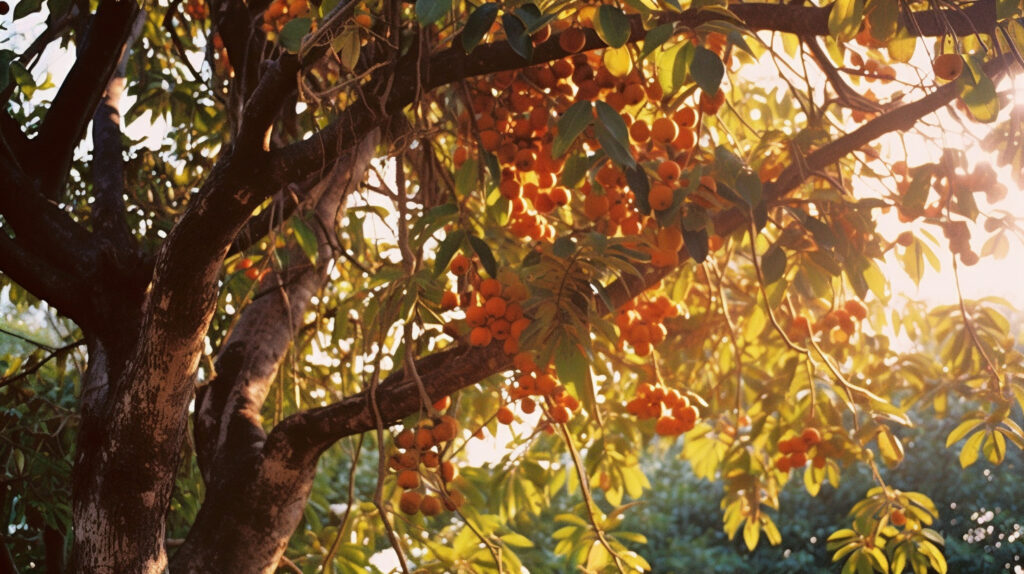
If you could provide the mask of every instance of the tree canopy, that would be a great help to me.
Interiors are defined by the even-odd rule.
[[[1003,258],[1024,233],[1016,214],[1002,206],[1010,190],[1024,187],[1024,124],[1014,76],[1024,65],[1024,7],[1013,0],[750,2],[679,0],[463,2],[451,0],[179,0],[155,2],[28,0],[2,6],[5,46],[0,52],[0,282],[8,316],[0,363],[6,532],[0,565],[73,572],[362,572],[386,548],[405,572],[518,572],[543,563],[593,572],[649,570],[641,535],[623,526],[652,489],[639,459],[673,442],[696,476],[719,481],[724,533],[751,548],[780,542],[779,492],[799,480],[810,497],[859,468],[875,483],[823,543],[844,572],[947,571],[928,484],[893,483],[888,473],[919,440],[945,443],[965,470],[981,459],[997,465],[1024,443],[1022,358],[1007,302],[992,297],[937,306],[908,301],[889,287],[894,262],[916,283],[969,273],[982,257]],[[950,417],[949,434],[904,440],[922,418]],[[528,535],[552,527],[548,510],[567,497],[574,505],[555,515],[548,547]]]

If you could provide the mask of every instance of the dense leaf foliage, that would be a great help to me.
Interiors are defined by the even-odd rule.
[[[900,471],[941,443],[958,457],[946,474],[973,473],[981,461],[997,472],[1023,448],[1024,362],[1008,301],[959,295],[960,278],[983,259],[1004,260],[1024,233],[1007,193],[1024,185],[1024,134],[1014,75],[1024,63],[1024,8],[1009,0],[946,3],[844,0],[816,5],[716,1],[534,2],[228,0],[85,4],[49,0],[18,3],[4,27],[10,46],[0,52],[5,110],[0,120],[0,285],[7,307],[0,370],[7,557],[10,564],[62,564],[82,544],[85,510],[72,511],[71,475],[80,494],[123,469],[105,455],[85,464],[71,454],[78,434],[80,454],[104,446],[91,424],[106,415],[174,455],[136,463],[175,482],[161,548],[191,556],[202,541],[188,535],[229,475],[281,456],[289,470],[319,463],[319,476],[283,493],[309,498],[296,532],[269,568],[360,573],[384,556],[406,571],[671,570],[665,533],[651,532],[636,516],[696,518],[652,490],[653,456],[677,457],[716,489],[723,536],[749,551],[785,541],[784,502],[796,483],[812,498],[854,477],[863,487],[817,542],[845,572],[950,571],[941,525],[957,510],[935,504],[927,474]],[[899,268],[914,282],[954,281],[959,297],[943,306],[907,301],[890,287]],[[83,389],[101,369],[110,369],[109,392]],[[244,424],[254,426],[236,459],[228,448]],[[150,411],[134,393],[160,399]],[[124,89],[124,132],[116,110]]]

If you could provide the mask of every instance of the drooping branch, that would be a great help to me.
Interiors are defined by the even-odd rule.
[[[807,180],[814,171],[822,169],[870,142],[890,132],[908,129],[923,117],[952,102],[958,95],[955,85],[949,84],[920,99],[882,114],[850,133],[808,154],[800,166],[794,164],[787,167],[776,181],[766,184],[765,201],[770,204],[778,200]],[[337,403],[294,415],[281,422],[268,437],[267,448],[272,448],[277,442],[319,453],[340,438],[372,430],[375,426],[368,392],[362,392]],[[504,354],[497,343],[487,347],[457,347],[427,356],[417,362],[417,371],[424,382],[428,395],[435,400],[478,382],[511,366],[511,358]],[[389,376],[378,389],[378,396],[388,398],[378,404],[383,420],[390,423],[416,412],[420,407],[418,390],[412,380],[399,371]],[[617,307],[670,273],[672,268],[646,268],[643,277],[627,276],[610,284],[607,290],[613,303]],[[715,221],[716,234],[727,235],[748,225],[748,215],[736,208],[720,214]],[[1009,54],[987,64],[984,71],[994,78],[1006,71],[1013,61]],[[684,261],[689,257],[683,250],[680,259]]]
[[[117,0],[103,0],[97,10],[76,61],[56,95],[39,131],[38,149],[46,150],[45,158],[38,158],[34,171],[42,180],[41,192],[53,200],[61,193],[74,152],[97,106],[118,61],[139,10],[137,3]]]

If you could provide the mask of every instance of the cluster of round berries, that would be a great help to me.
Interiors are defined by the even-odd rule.
[[[792,469],[804,467],[808,460],[809,450],[819,445],[822,441],[821,433],[816,428],[808,427],[803,430],[801,434],[787,439],[780,440],[777,445],[781,456],[775,462],[777,469],[785,473]],[[813,463],[816,468],[823,468],[826,461],[826,456],[816,448]]]
[[[666,318],[676,317],[678,313],[677,306],[663,294],[652,300],[631,300],[619,308],[615,321],[620,333],[620,347],[627,342],[638,356],[645,356],[650,353],[653,345],[660,343],[666,338],[667,331],[663,323]]]
[[[806,317],[798,316],[791,323],[787,333],[788,337],[795,342],[801,342],[810,337],[811,333],[828,332],[830,341],[835,344],[842,344],[848,342],[851,337],[856,334],[858,322],[865,320],[867,316],[867,307],[860,301],[852,299],[845,302],[843,306],[832,310],[818,321],[812,325]]]
[[[693,429],[699,416],[699,411],[696,406],[691,403],[688,397],[675,390],[644,383],[638,387],[636,396],[627,403],[626,411],[640,419],[658,418],[655,424],[655,433],[664,436],[677,436]]]
[[[519,352],[514,359],[514,365],[520,373],[516,380],[509,390],[510,400],[519,402],[519,408],[525,414],[532,414],[537,408],[539,399],[541,407],[545,412],[550,423],[567,423],[580,405],[578,399],[568,393],[550,366],[542,369],[537,366],[530,352]],[[515,417],[508,405],[503,405],[497,412],[497,420],[503,424],[511,424]]]
[[[530,319],[524,316],[522,303],[528,296],[527,287],[512,274],[504,278],[505,282],[493,278],[481,279],[475,271],[473,261],[462,254],[457,254],[450,263],[450,271],[458,277],[468,277],[465,290],[461,295],[453,291],[447,291],[442,295],[441,306],[443,310],[450,310],[461,304],[465,309],[466,320],[471,329],[469,333],[469,343],[474,346],[488,346],[494,341],[503,342],[503,349],[509,356],[519,351],[519,340],[523,332],[530,324]]]
[[[441,459],[440,445],[454,439],[458,434],[459,424],[453,417],[445,415],[434,419],[424,419],[412,429],[407,428],[395,435],[395,445],[398,450],[389,458],[389,467],[397,473],[397,485],[404,489],[399,502],[401,512],[412,515],[421,512],[426,516],[434,516],[440,513],[443,507],[453,511],[459,508],[464,502],[464,496],[456,490],[449,489],[449,485],[457,475],[457,470],[452,463]],[[424,476],[433,482],[437,494],[424,494],[420,492]]]
[[[279,32],[285,24],[293,19],[305,16],[309,14],[309,5],[307,0],[274,0],[263,13],[263,19],[262,30],[267,33]]]
[[[185,6],[185,12],[195,21],[205,20],[209,14],[208,8],[203,0],[189,0]]]

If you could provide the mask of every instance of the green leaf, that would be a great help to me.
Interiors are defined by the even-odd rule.
[[[618,48],[626,44],[630,35],[630,21],[620,8],[607,4],[602,4],[597,10],[594,20],[595,29],[598,35],[605,43],[614,48]]]
[[[556,158],[561,157],[575,141],[578,136],[594,122],[593,108],[591,103],[587,101],[578,101],[568,108],[558,122],[558,133],[552,143],[552,156]]]
[[[608,104],[603,101],[597,101],[595,104],[598,122],[614,136],[625,149],[629,149],[629,141],[628,130],[621,115],[617,112]]]
[[[666,96],[676,93],[685,82],[688,74],[689,65],[694,53],[694,46],[688,42],[681,42],[675,46],[659,54],[656,58],[656,70],[657,78]]]
[[[453,9],[451,0],[416,0],[415,7],[415,14],[417,19],[423,25],[431,25]]]
[[[455,176],[455,191],[457,195],[463,198],[468,197],[476,187],[480,173],[478,162],[472,158],[468,158],[457,170]]]
[[[635,197],[638,209],[644,214],[649,214],[651,210],[648,197],[650,189],[650,183],[646,172],[641,166],[628,167],[623,170],[628,184]]]
[[[291,223],[291,227],[294,232],[297,242],[304,253],[311,263],[316,264],[318,256],[318,242],[315,232],[306,224],[304,220],[297,216],[292,218]]]
[[[872,37],[881,42],[885,42],[891,39],[896,34],[898,25],[899,4],[897,0],[869,0],[866,9]]]
[[[292,53],[297,53],[302,45],[302,39],[311,31],[311,19],[307,17],[292,19],[284,25],[279,35],[279,41],[282,47]]]
[[[771,285],[783,277],[786,269],[787,257],[784,251],[776,244],[771,246],[762,257],[761,264],[763,274],[766,285]]]
[[[673,35],[675,26],[674,23],[667,23],[656,27],[648,31],[643,41],[642,48],[638,60],[643,60],[648,56],[656,49],[666,42]]]
[[[735,183],[736,191],[741,198],[751,207],[758,205],[761,201],[763,185],[758,176],[751,172],[741,172],[736,177]]]
[[[494,256],[491,250],[485,241],[475,236],[469,236],[469,241],[473,249],[480,259],[481,263],[488,274],[492,278],[497,278],[497,264]]]
[[[628,143],[620,140],[607,128],[602,124],[595,124],[595,130],[597,139],[605,153],[615,162],[620,166],[624,168],[636,166],[636,162],[629,150]]]
[[[895,61],[905,63],[910,61],[915,51],[917,43],[917,38],[905,27],[900,27],[895,35],[888,41],[887,48],[890,57]]]
[[[684,227],[681,232],[684,238],[684,245],[687,251],[696,263],[702,263],[707,257],[709,253],[708,236],[706,228],[702,228],[698,230],[689,230]]]
[[[40,11],[42,4],[42,0],[19,0],[14,7],[12,20],[17,20],[34,13]]]
[[[970,85],[965,79],[966,74],[961,76],[961,90],[960,97],[976,121],[987,123],[993,122],[997,118],[999,110],[999,105],[994,84],[987,75],[981,75],[976,85]]]
[[[512,14],[507,13],[502,15],[502,22],[508,43],[515,52],[528,62],[532,61],[533,49],[532,40],[527,32],[526,28],[521,19]]]
[[[725,70],[724,65],[718,55],[703,47],[698,46],[693,54],[693,58],[690,64],[690,73],[699,87],[705,92],[712,95],[718,92]]]
[[[864,6],[863,0],[837,0],[832,4],[832,8],[829,13],[828,26],[830,35],[842,41],[847,41],[854,37],[859,30],[863,16]]]
[[[449,263],[461,245],[466,234],[465,231],[460,229],[449,234],[439,245],[435,256],[434,269],[434,275],[440,275],[446,270]]]
[[[526,548],[530,548],[534,546],[534,544],[529,538],[517,533],[511,533],[500,536],[500,538],[504,543],[515,547]]]
[[[469,16],[462,32],[461,40],[463,48],[467,54],[472,52],[490,29],[496,19],[499,9],[497,4],[492,2],[488,2],[475,9]]]
[[[31,98],[36,89],[36,82],[27,68],[20,61],[13,61],[9,67],[9,71],[15,82],[27,98]]]
[[[959,455],[959,461],[963,469],[977,461],[981,444],[987,433],[983,430],[979,430],[969,437],[963,446]]]
[[[756,547],[758,543],[760,535],[760,524],[755,520],[751,518],[748,518],[743,529],[743,538],[746,546],[749,551],[753,551]]]

